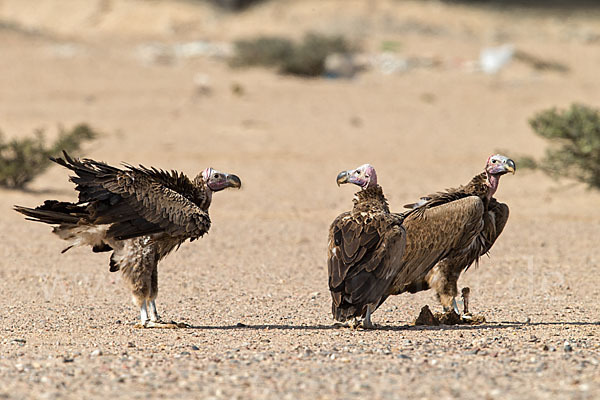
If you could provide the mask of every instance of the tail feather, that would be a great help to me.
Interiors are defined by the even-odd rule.
[[[54,200],[46,200],[44,204],[34,209],[20,206],[14,206],[14,210],[28,217],[29,220],[55,225],[53,232],[62,239],[70,242],[70,245],[62,251],[64,253],[73,247],[89,245],[97,252],[109,251],[113,248],[106,241],[106,235],[109,225],[99,225],[91,224],[89,220],[89,214],[85,206],[80,205],[67,202],[61,202]]]
[[[28,217],[27,219],[38,222],[43,222],[49,224],[76,224],[83,218],[88,215],[86,209],[82,206],[66,202],[61,202],[54,200],[46,200],[43,205],[39,206],[34,209],[15,205],[14,210]]]

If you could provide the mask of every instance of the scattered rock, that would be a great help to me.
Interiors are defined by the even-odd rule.
[[[486,322],[485,317],[480,315],[465,315],[461,317],[453,310],[443,313],[437,313],[433,314],[427,305],[422,308],[420,313],[415,322],[415,325],[426,325],[430,326],[447,325],[460,325],[458,324],[477,325]]]
[[[573,348],[571,344],[568,340],[565,340],[564,344],[563,345],[563,349],[565,352],[569,352],[573,351]]]
[[[101,356],[103,354],[101,350],[99,349],[97,349],[93,351],[92,350],[91,355],[92,357]]]
[[[440,324],[439,320],[435,317],[429,308],[428,305],[426,305],[422,307],[422,308],[419,315],[415,321],[414,325],[416,325],[438,326]]]
[[[439,322],[440,324],[447,325],[454,325],[461,324],[463,321],[459,315],[453,310],[452,310],[445,313],[437,313],[436,312],[435,317]]]
[[[235,82],[233,83],[232,83],[230,88],[232,93],[233,94],[237,96],[242,96],[245,94],[245,90],[243,85],[239,83]]]

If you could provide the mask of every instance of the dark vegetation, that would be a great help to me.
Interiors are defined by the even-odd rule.
[[[84,142],[93,139],[99,135],[86,124],[80,124],[69,130],[61,129],[57,139],[50,145],[46,144],[45,136],[42,130],[35,131],[33,136],[20,139],[16,139],[6,142],[0,132],[0,186],[18,189],[22,189],[37,176],[46,170],[51,163],[48,157],[60,155],[62,151],[75,152],[79,150]]]
[[[529,122],[535,133],[552,142],[542,160],[537,161],[530,157],[523,157],[519,162],[519,167],[525,167],[541,169],[553,175],[573,178],[581,182],[588,184],[591,188],[600,189],[600,110],[579,104],[573,104],[570,108],[563,110],[551,109],[537,113]]]
[[[232,11],[240,11],[245,9],[251,6],[262,2],[262,0],[208,0],[213,4],[221,8]]]
[[[235,55],[230,61],[230,65],[234,67],[257,66],[276,68],[280,73],[311,77],[312,76],[319,76],[324,73],[326,57],[335,53],[346,54],[352,54],[355,50],[352,45],[341,36],[330,36],[313,33],[307,33],[301,42],[294,42],[286,38],[276,37],[260,37],[253,39],[246,39],[235,41]]]

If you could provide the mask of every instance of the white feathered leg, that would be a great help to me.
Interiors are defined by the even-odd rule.
[[[461,316],[461,314],[456,301],[456,298],[453,298],[452,302],[452,306],[455,313],[459,316]]]
[[[141,327],[146,327],[148,320],[148,315],[146,301],[144,300],[143,299],[140,308],[140,323]]]
[[[155,305],[155,300],[149,300],[147,301],[148,305],[148,309],[150,321],[155,322],[156,322],[160,320],[160,318],[157,312],[156,303]]]

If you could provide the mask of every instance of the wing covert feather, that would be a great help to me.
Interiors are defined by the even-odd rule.
[[[57,163],[70,169],[77,174],[70,179],[76,184],[80,203],[88,203],[92,223],[112,225],[107,234],[119,239],[126,239],[160,232],[164,232],[172,236],[195,239],[207,232],[210,226],[210,219],[207,213],[182,193],[193,185],[188,178],[174,171],[170,174],[156,169],[136,168],[130,166],[125,170],[113,167],[101,162],[88,159],[74,159],[64,153],[65,159],[53,159]],[[181,187],[181,193],[176,190]]]
[[[347,212],[340,215],[330,226],[328,266],[329,281],[334,307],[338,307],[344,303],[353,307],[357,307],[357,313],[361,314],[364,307],[368,304],[378,304],[385,298],[387,289],[391,283],[400,266],[400,262],[406,243],[406,233],[402,225],[402,217],[391,214],[380,214],[368,216],[356,215]]]
[[[414,212],[408,213],[404,221],[404,226],[407,232],[407,244],[402,261],[401,271],[394,282],[394,289],[396,293],[403,291],[404,287],[412,282],[424,277],[427,273],[436,263],[449,254],[452,250],[469,243],[480,232],[483,222],[484,203],[478,196],[469,196],[448,203]]]

